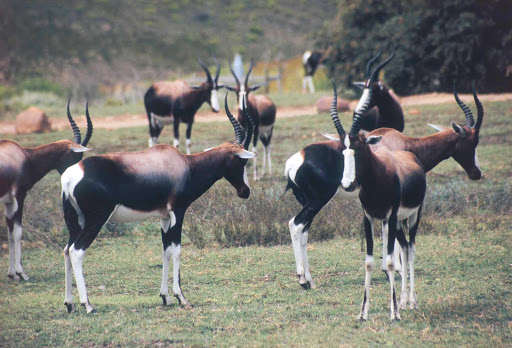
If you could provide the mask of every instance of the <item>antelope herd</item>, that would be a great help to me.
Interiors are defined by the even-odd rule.
[[[29,280],[22,266],[21,255],[22,218],[24,201],[30,189],[51,170],[56,169],[61,175],[62,205],[69,238],[64,250],[65,268],[65,302],[68,312],[76,311],[72,292],[73,274],[77,285],[80,302],[89,314],[95,311],[88,298],[83,271],[83,259],[86,251],[107,222],[119,223],[132,222],[154,217],[160,218],[163,263],[160,293],[164,306],[171,303],[168,284],[170,262],[172,258],[172,292],[182,306],[190,306],[181,289],[180,276],[181,234],[185,214],[189,206],[202,195],[216,182],[224,178],[234,187],[239,198],[249,199],[250,191],[246,166],[250,158],[254,159],[254,180],[260,180],[256,159],[256,149],[258,138],[263,144],[262,174],[272,174],[272,167],[270,146],[276,118],[276,105],[266,96],[253,94],[261,86],[249,86],[249,78],[254,66],[252,61],[242,84],[230,65],[236,86],[219,84],[220,64],[214,59],[216,70],[214,78],[202,60],[197,61],[206,74],[206,81],[194,88],[183,80],[155,82],[144,95],[150,133],[149,148],[136,152],[107,153],[82,159],[94,129],[86,104],[87,131],[83,140],[67,104],[67,116],[73,131],[74,141],[62,140],[33,148],[25,148],[11,140],[0,140],[0,203],[4,204],[8,230],[9,250],[8,278]],[[380,71],[392,61],[395,51],[372,71],[372,66],[380,57],[381,51],[366,64],[366,82],[354,83],[364,90],[354,111],[350,131],[346,132],[338,116],[336,83],[333,78],[333,99],[330,115],[338,134],[323,134],[328,140],[306,146],[287,160],[285,166],[286,190],[290,189],[303,209],[288,221],[299,284],[307,289],[316,287],[310,271],[307,250],[308,235],[314,218],[325,205],[338,194],[343,199],[359,199],[363,209],[362,216],[366,246],[364,293],[359,319],[368,320],[371,278],[374,267],[374,231],[378,223],[382,226],[382,268],[390,283],[390,320],[400,320],[400,309],[417,309],[415,285],[415,242],[427,185],[426,173],[451,156],[464,169],[471,180],[479,180],[481,175],[476,149],[484,113],[473,84],[473,96],[477,110],[476,122],[471,110],[458,98],[454,82],[454,98],[466,117],[464,125],[452,122],[449,127],[432,125],[438,132],[427,137],[413,138],[404,135],[404,116],[400,103],[394,94],[379,78]],[[195,114],[205,101],[215,113],[220,111],[217,92],[223,87],[236,93],[238,108],[237,119],[229,112],[227,92],[225,99],[225,112],[235,132],[235,141],[229,141],[191,155],[191,132]],[[306,74],[304,85],[314,89],[311,78],[322,58],[321,54],[307,51],[303,58]],[[165,123],[174,124],[174,146],[157,143]],[[179,125],[186,122],[186,155],[179,151]],[[395,271],[401,275],[401,298],[398,302],[395,286]]]

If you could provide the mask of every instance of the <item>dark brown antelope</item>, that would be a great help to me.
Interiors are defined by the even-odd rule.
[[[260,139],[264,147],[262,175],[264,175],[267,163],[268,163],[268,173],[272,174],[271,157],[271,141],[276,114],[276,106],[267,96],[261,95],[254,95],[249,93],[256,90],[262,86],[248,86],[248,81],[255,62],[251,60],[251,64],[243,84],[242,85],[230,65],[230,69],[235,79],[237,86],[235,87],[225,85],[227,89],[236,93],[239,106],[238,111],[238,121],[245,130],[248,122],[242,109],[244,102],[246,102],[248,112],[251,116],[254,123],[254,135],[252,151],[256,152],[257,141]],[[259,180],[257,161],[255,157],[254,162],[254,179]]]
[[[174,146],[179,148],[179,126],[180,122],[187,124],[186,137],[186,148],[187,154],[190,154],[191,139],[191,133],[195,114],[205,101],[211,106],[212,111],[217,112],[220,110],[217,94],[217,90],[225,86],[217,84],[220,72],[220,66],[215,59],[216,71],[215,78],[212,77],[207,67],[202,61],[198,59],[200,65],[206,74],[206,81],[199,86],[195,87],[191,87],[185,80],[176,80],[171,82],[163,81],[154,83],[148,90],[144,97],[144,102],[149,122],[149,129],[150,133],[149,146],[158,145],[158,139],[165,124],[173,123],[174,127]]]
[[[85,138],[81,142],[81,134],[70,113],[68,100],[67,113],[74,135],[74,141],[62,140],[33,148],[26,148],[13,141],[7,140],[0,140],[0,204],[5,204],[5,213],[8,230],[9,252],[9,262],[8,277],[14,280],[23,279],[28,281],[29,277],[22,268],[21,254],[22,220],[24,201],[30,189],[49,172],[55,169],[61,174],[70,166],[81,160],[84,152],[90,150],[86,147],[92,135],[93,129],[87,106],[86,107],[87,129]]]
[[[291,188],[298,201],[302,204],[303,208],[299,214],[290,220],[290,231],[294,248],[299,283],[305,288],[314,286],[309,269],[307,258],[307,235],[313,219],[325,204],[331,200],[338,191],[341,183],[344,166],[344,157],[342,152],[345,148],[344,143],[339,140],[339,136],[325,135],[330,141],[309,145],[291,157],[286,163],[285,175],[288,180],[287,189]],[[384,128],[373,131],[367,136],[382,136],[380,143],[371,146],[373,151],[384,145],[392,151],[401,150],[412,152],[420,161],[426,172],[431,170],[444,160],[452,157],[462,166],[470,179],[477,180],[481,175],[476,153],[479,137],[479,132],[483,119],[483,108],[473,88],[473,93],[478,112],[476,124],[469,109],[459,100],[454,89],[454,94],[458,104],[464,111],[466,118],[466,124],[457,126],[454,122],[451,128],[434,127],[442,131],[433,135],[421,138],[410,138],[393,129]],[[411,308],[417,308],[414,284],[414,270],[413,265],[415,253],[415,234],[410,234],[409,249],[409,262],[411,270],[410,301]],[[340,195],[344,199],[357,198],[359,191],[356,187],[351,193],[341,189]],[[334,99],[331,114],[339,133],[343,133],[339,126],[336,110],[336,100]],[[386,259],[387,255],[387,248],[383,248],[383,270],[387,271]],[[407,297],[407,292],[402,292],[401,307],[404,308]],[[388,243],[387,234],[383,234],[383,243],[386,247]],[[421,210],[417,210],[419,219]]]
[[[393,52],[391,56],[378,67],[373,73],[373,82],[371,86],[373,95],[369,110],[361,122],[361,129],[367,132],[384,127],[396,129],[400,132],[404,131],[404,115],[399,101],[395,94],[382,82],[378,78],[378,74],[383,67],[393,59],[395,52]],[[369,87],[369,83],[371,78],[371,65],[380,57],[381,51],[375,57],[368,61],[366,68],[366,76],[367,80],[364,82],[355,82],[354,84],[364,90]]]
[[[69,234],[69,240],[64,250],[66,283],[65,304],[69,312],[75,309],[72,293],[72,270],[75,276],[80,300],[89,314],[95,310],[88,299],[82,268],[84,254],[106,222],[122,223],[137,221],[151,217],[160,217],[163,251],[163,268],[160,295],[165,306],[171,303],[168,286],[169,266],[171,256],[173,260],[173,291],[180,304],[186,306],[190,305],[183,295],[180,285],[181,232],[184,216],[188,207],[217,181],[224,178],[237,190],[238,197],[246,199],[250,194],[245,168],[248,159],[253,158],[256,154],[248,150],[254,128],[250,125],[251,119],[247,114],[249,124],[246,135],[240,125],[229,112],[226,94],[226,112],[235,130],[236,142],[227,142],[194,155],[184,155],[171,145],[158,145],[139,152],[112,153],[88,158],[67,169],[62,176],[62,194],[64,215]]]
[[[313,77],[319,65],[324,62],[325,58],[325,53],[317,51],[312,51],[308,50],[303,54],[302,61],[304,69],[304,76],[302,86],[302,90],[304,94],[306,90],[306,86],[308,87],[310,94],[315,92],[313,81]]]

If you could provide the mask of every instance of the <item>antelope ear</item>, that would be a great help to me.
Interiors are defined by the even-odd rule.
[[[230,91],[235,92],[237,91],[236,88],[228,85],[224,85],[224,89],[225,88]]]
[[[353,82],[353,85],[361,89],[364,89],[365,87],[365,82]]]
[[[81,145],[77,145],[77,147],[72,147],[71,150],[73,152],[78,152],[76,153],[85,152],[91,150],[90,148],[87,148]]]
[[[204,152],[207,152],[215,148],[213,147],[205,149],[204,148]]]
[[[464,136],[466,135],[466,131],[461,127],[454,122],[452,122],[451,125],[452,129],[457,133],[462,136]]]
[[[332,134],[328,134],[321,132],[321,135],[330,140],[337,141],[335,142],[340,142],[340,139],[338,135]]]
[[[449,128],[444,126],[439,125],[435,125],[427,123],[427,125],[437,130],[438,131],[443,131]]]
[[[217,85],[217,89],[216,87],[217,90],[222,88],[226,88],[224,87],[228,88],[226,86],[221,84],[222,85]]]
[[[246,159],[254,158],[257,154],[253,152],[245,150],[241,150],[243,151],[236,152],[235,155],[241,158]]]
[[[255,91],[262,87],[262,85],[258,85],[256,86],[251,87],[247,90],[251,91]]]
[[[198,90],[202,87],[198,86],[191,86],[190,88],[194,90]]]
[[[382,140],[382,136],[369,136],[366,140],[366,144],[373,145],[377,144]]]

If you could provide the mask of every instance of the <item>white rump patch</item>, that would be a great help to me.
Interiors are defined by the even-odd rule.
[[[211,92],[211,106],[214,111],[217,112],[220,110],[219,102],[218,101],[217,90],[213,89]]]
[[[363,91],[363,93],[356,107],[355,112],[358,112],[363,106],[368,96],[369,92],[369,88],[365,88]]]
[[[152,119],[152,123],[153,127],[158,128],[162,127],[160,126],[162,125],[158,125],[156,121],[157,121],[161,124],[170,124],[174,122],[174,119],[172,115],[164,116],[160,116],[153,113],[151,113]]]
[[[298,170],[303,163],[304,159],[301,152],[298,152],[292,156],[288,159],[286,163],[284,175],[290,179],[290,180],[296,184],[295,179],[296,174]]]
[[[343,152],[344,158],[344,166],[343,177],[341,182],[343,188],[348,188],[355,180],[355,163],[354,150],[349,148],[350,142],[348,133],[345,137],[344,142],[346,148]]]
[[[309,49],[308,51],[306,51],[303,55],[302,62],[303,60],[303,65],[307,64],[308,60],[310,57],[312,53]]]
[[[74,190],[77,184],[83,179],[84,175],[83,169],[80,167],[79,163],[78,163],[71,166],[65,170],[61,177],[62,194],[64,198],[68,199],[75,210],[77,214],[78,218],[78,223],[83,230],[85,226],[85,218],[78,204],[74,195]]]
[[[160,210],[148,211],[150,212],[135,210],[127,207],[120,204],[119,203],[109,217],[108,222],[115,223],[123,223],[134,222],[146,219],[152,217],[157,217],[167,219],[171,219],[170,215],[165,211]]]

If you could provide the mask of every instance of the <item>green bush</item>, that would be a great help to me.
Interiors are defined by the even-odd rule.
[[[65,92],[64,88],[59,84],[50,81],[41,77],[36,77],[32,78],[28,78],[20,82],[18,86],[21,89],[31,91],[46,92],[50,92],[55,94],[59,96],[63,96]]]

